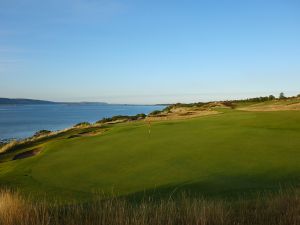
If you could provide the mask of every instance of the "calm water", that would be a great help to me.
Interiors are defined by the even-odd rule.
[[[32,136],[37,131],[44,129],[53,131],[63,129],[72,126],[77,123],[86,121],[89,122],[95,122],[105,117],[109,117],[117,115],[135,115],[139,113],[143,113],[147,114],[152,111],[164,108],[164,106],[121,105],[92,105],[88,104],[84,105],[75,104],[71,105],[65,104],[57,105],[27,105],[5,106],[0,106],[0,139],[21,138]]]

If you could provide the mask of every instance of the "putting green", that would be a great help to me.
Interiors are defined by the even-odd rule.
[[[248,112],[229,110],[220,114],[179,121],[152,122],[151,135],[148,134],[148,125],[144,122],[134,122],[115,125],[101,135],[70,138],[64,136],[41,144],[43,149],[41,153],[30,158],[0,163],[0,185],[4,186],[19,187],[22,191],[34,193],[42,193],[47,192],[48,195],[66,198],[70,197],[85,198],[91,197],[92,193],[101,191],[121,195],[128,195],[145,192],[172,192],[180,190],[185,190],[205,195],[228,195],[256,190],[275,189],[287,185],[298,185],[300,180],[300,111],[264,112]]]

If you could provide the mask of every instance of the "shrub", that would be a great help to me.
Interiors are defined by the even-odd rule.
[[[138,114],[134,116],[132,116],[131,115],[130,120],[138,120],[143,119],[147,116],[144,114]]]
[[[270,96],[260,96],[262,97],[250,98],[239,100],[235,100],[231,102],[262,102],[269,101]]]
[[[273,100],[276,99],[274,95],[269,95],[269,100]]]
[[[113,116],[112,119],[112,121],[121,120],[125,120],[130,118],[130,116],[118,115],[117,116]]]
[[[157,110],[154,111],[148,114],[151,116],[154,116],[159,114],[163,111]]]
[[[106,117],[102,118],[102,119],[97,121],[96,123],[102,123],[111,122],[112,120],[112,118],[104,118]]]
[[[34,135],[34,137],[38,137],[43,135],[47,135],[51,133],[51,131],[47,130],[39,130],[41,131],[37,131]]]
[[[279,96],[279,99],[285,99],[286,98],[283,92],[281,92]]]
[[[13,149],[19,144],[19,142],[15,140],[12,141],[4,145],[0,148],[0,153],[4,153],[9,151]]]
[[[73,127],[80,127],[84,126],[88,126],[92,125],[88,122],[82,122],[77,124]]]
[[[222,103],[222,104],[233,109],[237,106],[232,103],[234,102],[229,101],[225,101],[223,102]]]
[[[169,106],[172,108],[173,107],[200,107],[205,105],[208,103],[199,102],[195,102],[197,103],[186,103],[188,104],[182,103],[177,103],[173,105]]]
[[[173,105],[170,105],[166,107],[161,111],[168,113],[170,112],[173,107]]]
[[[144,114],[138,114],[134,116],[128,116],[120,115],[114,116],[110,118],[104,118],[96,122],[97,123],[104,123],[111,122],[119,120],[132,121],[142,119],[143,119],[147,116]]]

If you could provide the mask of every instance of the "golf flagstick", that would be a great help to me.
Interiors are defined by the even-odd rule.
[[[149,136],[151,133],[151,123],[152,122],[148,121],[148,130]]]

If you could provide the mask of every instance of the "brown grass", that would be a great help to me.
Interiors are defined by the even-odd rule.
[[[3,153],[7,152],[11,149],[18,145],[19,143],[19,142],[15,140],[13,141],[12,141],[0,147],[0,154]]]
[[[247,107],[239,108],[239,110],[250,111],[285,111],[299,111],[300,109],[300,103],[291,103],[283,105],[281,104],[275,104],[269,105],[255,104]]]
[[[201,108],[195,107],[176,107],[178,108],[173,108],[169,111],[171,112],[164,112],[157,115],[147,116],[146,121],[152,121],[171,120],[177,120],[193,118],[197,117],[201,117],[211,115],[219,114],[220,112],[208,109]]]
[[[274,195],[265,196],[250,200],[242,199],[234,201],[212,200],[208,200],[188,197],[184,195],[180,198],[176,200],[173,199],[156,201],[149,199],[136,203],[120,199],[113,198],[108,200],[103,200],[97,199],[92,202],[84,204],[71,204],[67,205],[51,204],[44,202],[34,202],[27,199],[15,192],[5,190],[0,192],[0,225],[81,225],[85,224],[92,225],[195,225],[288,225],[300,225],[300,203],[299,192],[293,191],[281,192]]]

